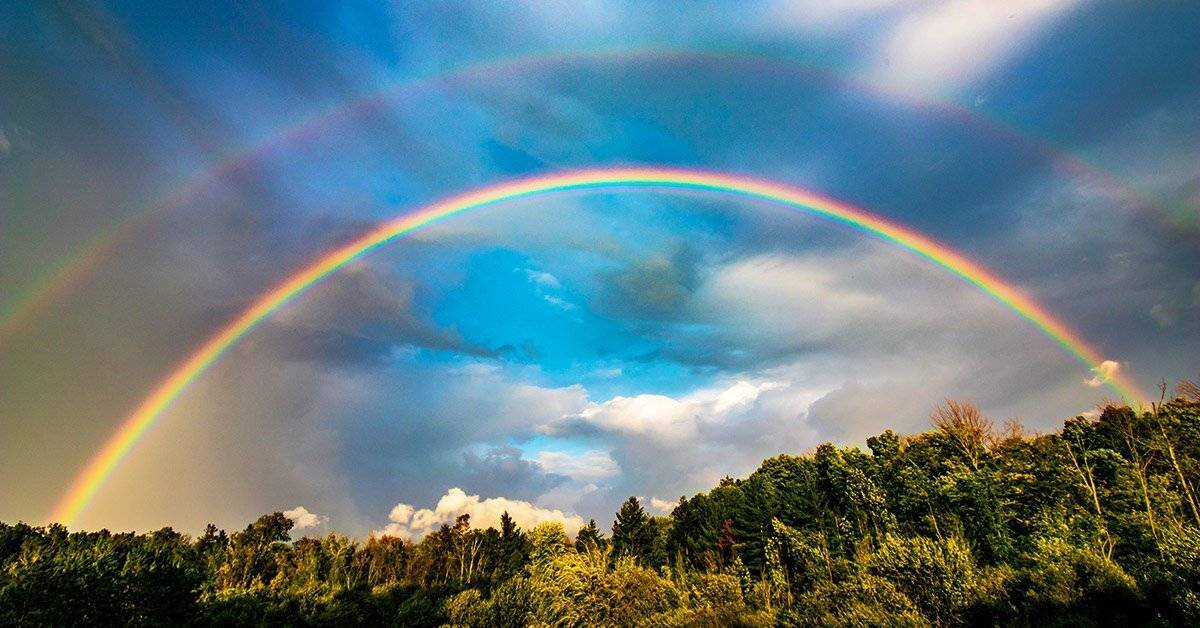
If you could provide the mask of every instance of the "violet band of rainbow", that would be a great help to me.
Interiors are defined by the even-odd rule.
[[[652,167],[577,170],[531,177],[488,186],[447,198],[388,221],[357,239],[326,254],[266,292],[212,336],[168,375],[121,424],[75,479],[48,518],[68,525],[75,521],[143,434],[161,417],[175,399],[229,349],[264,319],[312,286],[361,256],[402,236],[453,216],[493,204],[554,192],[577,190],[640,187],[698,190],[771,202],[841,223],[908,250],[957,275],[1035,326],[1093,373],[1100,373],[1101,357],[1080,336],[1036,302],[982,266],[933,239],[904,226],[845,203],[803,189],[744,176],[700,170]],[[1121,372],[1105,383],[1124,400],[1135,403],[1149,398]]]

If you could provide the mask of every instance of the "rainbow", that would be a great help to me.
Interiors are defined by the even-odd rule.
[[[452,84],[497,75],[559,66],[571,62],[696,62],[725,63],[733,66],[801,75],[823,83],[833,89],[859,93],[884,101],[893,102],[977,129],[995,139],[1021,148],[1064,169],[1073,177],[1088,182],[1116,201],[1140,208],[1152,207],[1147,200],[1106,172],[1040,138],[1024,132],[1014,126],[952,102],[923,98],[891,89],[834,70],[784,58],[763,57],[737,52],[659,49],[620,49],[561,53],[533,53],[515,57],[467,64],[420,76],[336,104],[284,126],[219,161],[99,232],[97,236],[33,281],[25,291],[0,310],[0,345],[36,320],[41,311],[60,300],[111,257],[121,245],[133,240],[140,226],[153,217],[185,205],[232,174],[266,158],[274,150],[318,137],[335,125],[391,104],[394,100],[429,87]]]
[[[224,353],[267,317],[310,287],[360,257],[400,237],[453,216],[498,203],[550,193],[616,188],[655,188],[709,192],[777,204],[840,223],[913,252],[968,282],[1028,321],[1095,374],[1103,373],[1101,356],[1066,325],[1020,291],[970,259],[920,233],[857,208],[810,191],[753,178],[708,171],[650,167],[579,170],[533,177],[492,185],[450,197],[388,221],[350,243],[334,249],[269,290],[218,331],[168,375],[119,427],[81,472],[53,510],[49,520],[71,525],[143,434],[161,417],[171,403]],[[1147,398],[1136,385],[1119,373],[1106,383],[1123,398],[1132,402]]]

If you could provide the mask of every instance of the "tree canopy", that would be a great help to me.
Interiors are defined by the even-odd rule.
[[[1200,388],[1181,386],[1178,399],[1139,410],[1117,405],[1067,420],[1058,432],[1029,435],[1013,422],[999,429],[970,403],[948,402],[933,410],[931,432],[906,436],[887,431],[866,440],[866,448],[823,444],[807,455],[780,454],[743,479],[727,478],[707,492],[680,499],[669,517],[652,517],[633,496],[620,506],[608,538],[593,520],[570,540],[560,524],[542,524],[525,531],[505,512],[499,530],[475,528],[466,514],[416,541],[384,536],[360,541],[336,534],[292,539],[293,522],[280,513],[267,514],[231,535],[211,525],[195,539],[167,528],[149,533],[71,532],[59,525],[0,524],[0,625],[411,625],[512,626],[536,624],[575,626],[676,625],[1200,625],[1200,510],[1196,493],[1200,467]]]

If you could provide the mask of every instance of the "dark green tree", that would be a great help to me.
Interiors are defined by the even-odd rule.
[[[614,557],[631,556],[643,564],[649,564],[658,532],[658,527],[647,514],[636,497],[631,496],[622,505],[618,511],[612,529],[612,548]]]
[[[576,551],[582,553],[593,550],[604,550],[607,546],[608,542],[598,527],[593,518],[586,526],[580,529],[576,536],[575,545]]]

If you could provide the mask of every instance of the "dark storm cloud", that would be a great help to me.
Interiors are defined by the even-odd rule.
[[[698,274],[702,259],[699,253],[686,244],[679,244],[673,251],[635,260],[627,267],[612,274],[607,280],[607,294],[604,298],[604,308],[618,315],[634,318],[671,319],[678,311],[686,303],[699,280]]]
[[[377,270],[365,265],[358,265],[340,273],[312,288],[305,297],[276,316],[255,338],[255,343],[261,348],[289,360],[310,360],[346,364],[368,365],[388,358],[397,348],[406,347],[429,349],[479,357],[496,355],[492,350],[465,342],[453,329],[439,329],[414,310],[414,284],[406,281],[386,281]]]
[[[521,449],[506,446],[489,448],[481,455],[470,451],[463,454],[463,466],[458,479],[446,477],[447,485],[461,486],[470,493],[492,496],[500,495],[511,498],[531,501],[568,480],[565,476],[547,472],[537,462],[523,458]]]

